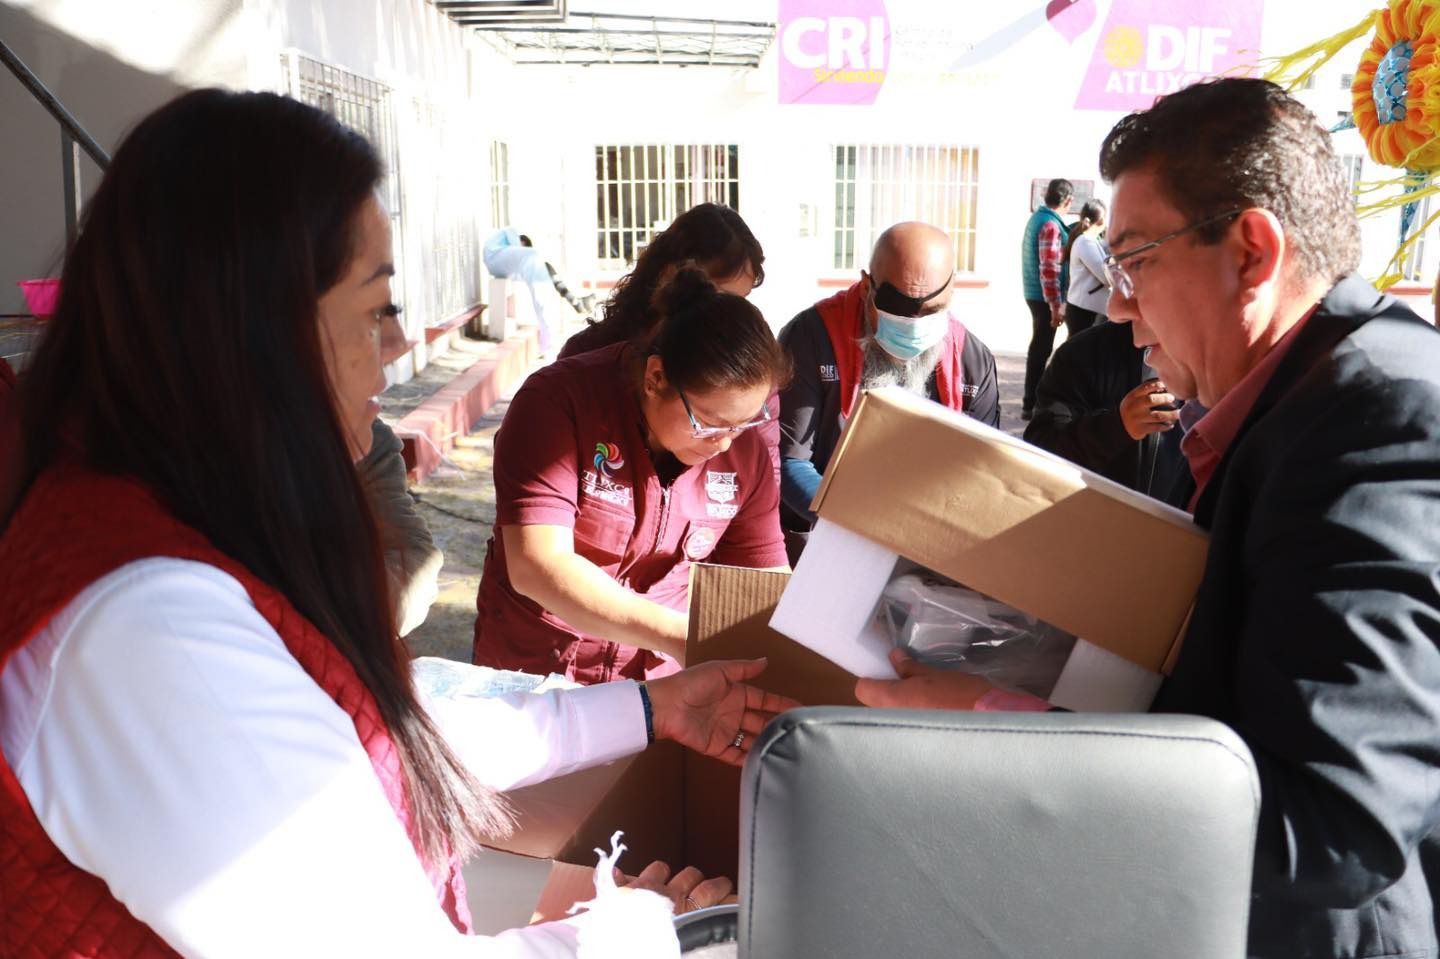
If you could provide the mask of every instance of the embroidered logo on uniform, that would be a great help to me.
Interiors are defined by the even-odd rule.
[[[734,504],[723,504],[708,502],[706,504],[707,514],[710,518],[717,519],[732,519],[738,514],[738,506]]]
[[[695,526],[689,531],[684,544],[684,553],[688,560],[698,561],[708,556],[713,550],[718,538],[715,530],[709,527]]]
[[[606,476],[590,470],[584,470],[581,477],[582,490],[586,495],[623,507],[630,507],[632,499],[631,487],[617,483]]]
[[[721,472],[707,471],[706,492],[710,499],[718,503],[730,503],[735,499],[738,493],[738,474],[734,472]]]
[[[624,461],[618,448],[614,443],[596,443],[595,449],[594,464],[598,472],[607,477],[613,477],[615,472],[624,467]]]
[[[821,382],[838,382],[838,372],[835,364],[820,364],[818,369]]]

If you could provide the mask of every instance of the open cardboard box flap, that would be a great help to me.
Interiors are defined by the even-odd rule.
[[[1185,513],[909,392],[891,388],[863,394],[811,507],[820,515],[924,566],[1156,672],[1169,672],[1204,569],[1207,537]]]
[[[518,818],[513,836],[491,842],[492,848],[590,869],[596,862],[595,848],[609,849],[612,832],[623,830],[627,852],[620,865],[634,873],[655,858],[674,866],[694,865],[707,875],[737,876],[739,769],[663,742],[627,759],[513,791],[508,796]],[[810,705],[853,704],[854,677],[819,655],[774,632],[767,624],[789,574],[696,564],[691,571],[690,631],[687,641],[688,665],[719,659],[768,657],[768,667],[756,684]],[[555,881],[568,883],[579,874],[557,867]],[[548,887],[544,901],[556,900],[555,890]]]

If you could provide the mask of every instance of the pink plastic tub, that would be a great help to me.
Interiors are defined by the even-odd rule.
[[[54,313],[60,292],[60,280],[51,278],[45,279],[20,280],[17,285],[21,288],[30,312],[38,318],[47,319]]]

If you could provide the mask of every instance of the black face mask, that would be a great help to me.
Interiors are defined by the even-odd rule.
[[[872,276],[870,282],[874,291],[874,302],[878,310],[898,317],[914,317],[920,315],[925,304],[944,293],[950,286],[949,280],[931,294],[916,298],[907,296],[887,281],[876,286]]]

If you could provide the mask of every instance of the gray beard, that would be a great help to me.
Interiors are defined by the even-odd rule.
[[[861,389],[872,389],[889,386],[898,386],[920,396],[927,396],[926,385],[937,366],[948,337],[924,352],[909,360],[899,360],[887,352],[869,335],[860,340],[863,357]]]

